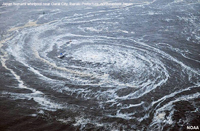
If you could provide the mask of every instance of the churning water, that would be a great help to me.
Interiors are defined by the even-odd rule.
[[[1,125],[2,129],[28,129],[29,122],[36,123],[36,119],[42,122],[31,126],[35,130],[126,130],[184,130],[188,126],[199,126],[200,112],[200,38],[200,0],[158,0],[124,1],[120,0],[121,3],[126,2],[132,4],[127,6],[123,5],[117,6],[93,6],[89,5],[63,6],[0,6],[0,20],[1,37],[0,46],[1,72],[0,76],[1,90],[1,114],[5,114]],[[61,59],[57,57],[61,53],[65,53],[65,57]],[[56,124],[55,123],[63,126],[51,126]],[[110,4],[117,1],[111,0]],[[20,111],[20,117],[16,116]]]

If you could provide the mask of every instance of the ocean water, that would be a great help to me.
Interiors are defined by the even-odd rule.
[[[33,0],[26,1],[12,0],[8,1],[4,0],[0,2],[0,58],[1,62],[0,67],[0,113],[1,117],[0,130],[86,130],[119,131],[123,130],[128,131],[161,131],[174,130],[178,131],[187,130],[187,126],[200,126],[200,7],[200,0],[135,0],[85,1],[45,1],[45,3],[50,3],[50,5],[22,5],[22,3],[40,3]],[[5,3],[21,3],[21,5],[16,5],[6,6]],[[62,59],[58,58],[59,53],[64,53],[65,55]],[[97,6],[96,3],[102,4]]]

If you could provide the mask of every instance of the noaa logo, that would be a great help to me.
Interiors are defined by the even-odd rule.
[[[199,130],[199,127],[197,126],[187,126],[187,129],[192,130]]]

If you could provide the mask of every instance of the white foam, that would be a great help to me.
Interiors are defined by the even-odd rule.
[[[199,97],[200,95],[200,93],[198,92],[193,94],[187,95],[186,95],[179,97],[174,100],[173,100],[158,108],[157,108],[155,113],[154,116],[153,120],[150,126],[151,126],[151,127],[155,125],[159,126],[163,126],[159,124],[161,123],[165,123],[170,124],[174,123],[172,119],[172,117],[174,113],[173,104],[175,104],[177,102],[182,101],[186,101],[194,99]],[[170,113],[167,117],[165,111],[170,111]],[[160,116],[162,117],[159,117]]]

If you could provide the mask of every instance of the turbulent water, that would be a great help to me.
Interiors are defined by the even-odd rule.
[[[0,6],[0,30],[1,35],[0,48],[0,58],[1,62],[0,69],[0,84],[1,114],[2,118],[0,126],[2,130],[106,130],[151,130],[155,131],[176,130],[186,130],[187,126],[200,126],[200,31],[200,0],[148,0],[116,1],[112,0],[108,3],[131,3],[131,5],[110,6],[106,5],[102,6],[87,5],[63,6]],[[61,59],[57,57],[61,53],[65,53],[65,57]],[[3,1],[6,2],[24,2],[22,1]],[[102,1],[88,1],[91,2],[104,2]]]

